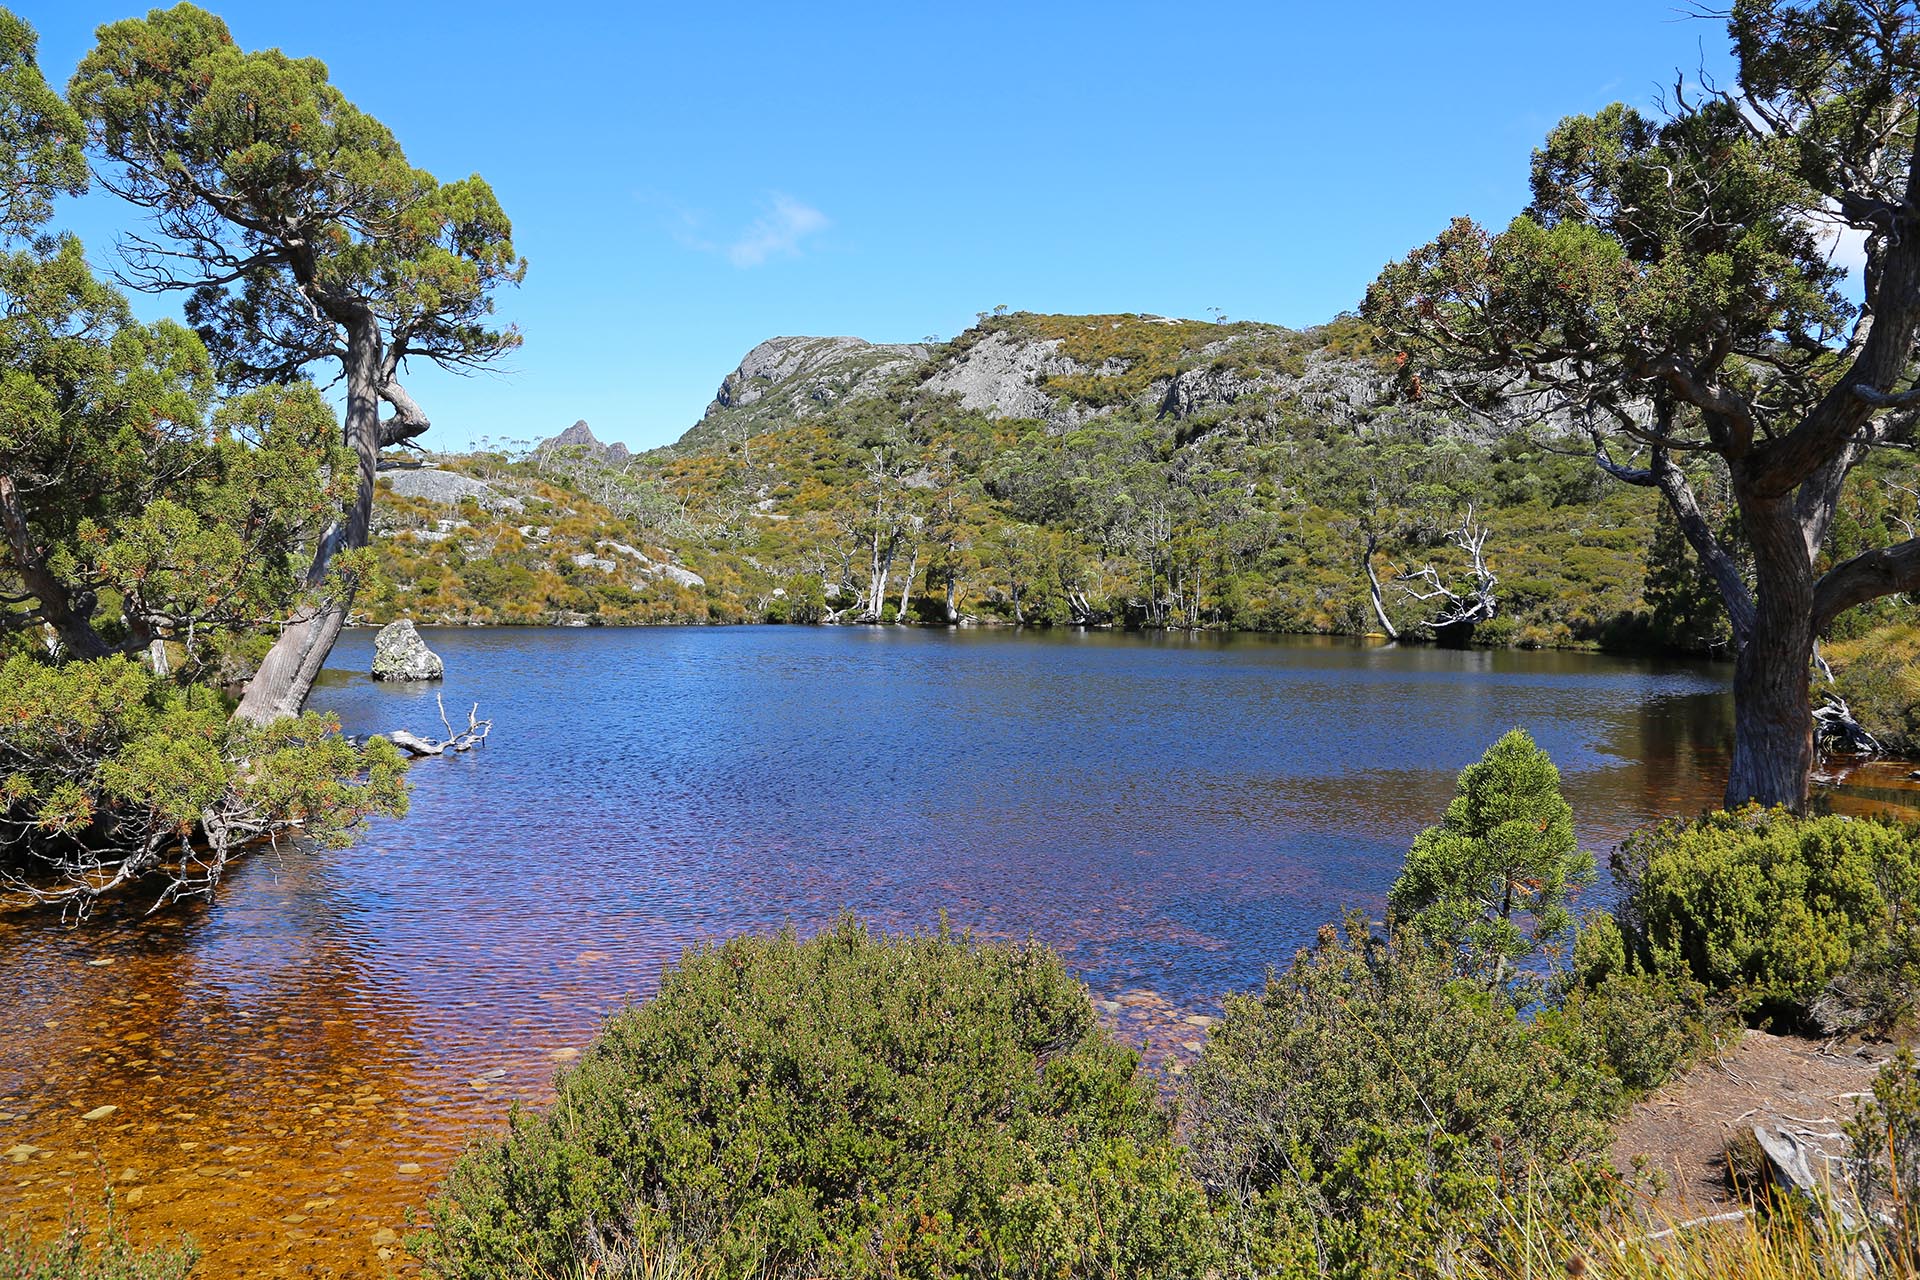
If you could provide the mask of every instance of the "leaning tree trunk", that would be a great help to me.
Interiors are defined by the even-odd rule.
[[[379,392],[381,337],[375,320],[368,314],[347,324],[345,437],[357,456],[358,485],[354,503],[343,522],[332,525],[318,542],[304,585],[313,596],[285,626],[246,689],[234,718],[259,724],[298,714],[345,623],[356,586],[351,579],[328,584],[330,565],[338,550],[365,548],[370,540],[375,480],[380,449]]]
[[[913,583],[917,573],[918,562],[920,555],[920,547],[917,542],[914,547],[908,570],[902,586],[897,614],[897,619],[902,625],[907,622],[910,597]]]
[[[1729,809],[1751,802],[1805,810],[1815,752],[1810,686],[1814,631],[1813,611],[1814,579],[1804,533],[1787,499],[1762,500],[1746,497],[1741,506],[1755,556],[1756,587],[1753,626],[1735,661],[1735,742],[1725,797]]]
[[[1368,530],[1363,558],[1363,563],[1368,581],[1371,604],[1382,631],[1389,641],[1397,641],[1398,633],[1384,607],[1382,587],[1374,568],[1374,558],[1378,545],[1377,535]]]

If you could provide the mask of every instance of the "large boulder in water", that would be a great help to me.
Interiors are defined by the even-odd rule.
[[[377,634],[371,672],[374,680],[418,681],[442,679],[444,672],[443,660],[425,645],[411,620],[401,619],[388,624]]]

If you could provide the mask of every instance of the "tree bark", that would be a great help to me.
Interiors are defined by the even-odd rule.
[[[917,542],[914,547],[909,567],[902,586],[896,620],[903,624],[907,623],[910,594],[917,570],[920,553],[920,547]]]
[[[1766,498],[1742,492],[1742,513],[1755,556],[1756,588],[1751,632],[1735,658],[1735,743],[1724,799],[1729,809],[1751,802],[1805,810],[1815,749],[1810,687],[1814,629],[1814,577],[1801,522],[1796,519],[1791,498]]]
[[[358,484],[355,499],[343,524],[336,523],[320,538],[304,582],[308,591],[320,593],[288,622],[246,689],[234,718],[260,725],[299,713],[347,618],[357,584],[351,578],[328,585],[331,560],[342,549],[364,548],[370,541],[375,479],[382,437],[379,414],[382,339],[373,313],[364,309],[347,319],[345,438],[356,454]]]

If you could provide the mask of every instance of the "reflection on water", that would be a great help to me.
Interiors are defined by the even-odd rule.
[[[254,857],[233,872],[218,899],[144,922],[134,902],[73,932],[39,915],[0,922],[0,983],[12,1028],[0,1046],[0,1212],[24,1210],[41,1231],[57,1223],[70,1188],[114,1182],[140,1236],[186,1228],[214,1249],[208,1273],[359,1274],[392,1257],[404,1217],[474,1125],[498,1120],[509,1098],[533,1098],[610,1010],[653,989],[663,964],[694,940],[789,923],[808,931],[848,908],[890,926],[928,925],[941,913],[984,934],[1041,937],[1063,950],[1119,1027],[1171,1070],[1193,1049],[1221,991],[1250,985],[1346,905],[1377,910],[1406,843],[1445,806],[1455,772],[1507,728],[1524,724],[1561,764],[1585,841],[1602,849],[1647,817],[1711,804],[1722,772],[1730,715],[1721,668],[1564,654],[1460,653],[1265,639],[756,628],[750,630],[433,631],[455,717],[477,699],[497,730],[479,754],[417,765],[412,815],[343,851]],[[343,640],[316,701],[356,732],[437,726],[433,689],[377,686],[365,678],[371,635]]]

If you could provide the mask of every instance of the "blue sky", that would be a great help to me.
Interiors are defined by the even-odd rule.
[[[1051,312],[1133,311],[1313,324],[1353,306],[1376,271],[1462,213],[1502,223],[1525,203],[1528,153],[1557,119],[1620,99],[1649,105],[1678,69],[1727,69],[1723,28],[1683,16],[1674,0],[1329,4],[1269,3],[844,4],[462,3],[332,0],[326,5],[214,2],[241,44],[324,58],[347,96],[391,126],[415,163],[448,178],[479,171],[496,187],[531,266],[525,286],[500,300],[527,340],[508,374],[464,380],[417,369],[408,384],[436,422],[429,446],[546,436],[583,417],[602,438],[644,447],[670,442],[696,420],[721,379],[756,342],[777,334],[851,334],[891,342],[951,336],[994,305]],[[12,0],[41,33],[43,66],[61,86],[100,24],[141,10],[100,0]],[[63,213],[101,263],[130,211],[94,195]],[[140,304],[151,315],[177,305],[165,298]]]

